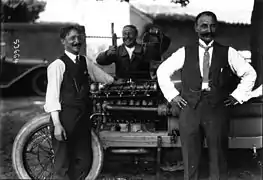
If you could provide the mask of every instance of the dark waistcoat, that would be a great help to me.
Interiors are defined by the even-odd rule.
[[[91,100],[89,100],[90,80],[87,68],[85,57],[81,56],[80,57],[80,63],[77,64],[72,61],[65,53],[64,55],[59,58],[64,62],[65,66],[65,71],[63,76],[63,80],[61,85],[60,98],[62,106],[79,107],[88,107],[86,106],[91,104]]]
[[[205,97],[212,106],[216,106],[223,103],[223,102],[227,97],[234,89],[237,83],[233,81],[235,75],[231,71],[228,61],[228,52],[229,46],[224,46],[214,41],[213,46],[212,60],[209,71],[209,86],[211,89],[206,95]],[[195,108],[201,98],[202,94],[202,78],[200,70],[199,61],[199,47],[198,43],[190,45],[185,46],[185,62],[181,72],[182,82],[182,97],[185,98],[191,107]]]

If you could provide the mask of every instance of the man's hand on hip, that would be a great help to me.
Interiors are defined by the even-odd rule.
[[[187,105],[187,101],[183,99],[179,94],[178,96],[174,97],[171,102],[174,103],[175,103],[182,109]]]
[[[225,106],[231,106],[235,105],[239,103],[233,96],[229,95],[229,96],[224,102]]]

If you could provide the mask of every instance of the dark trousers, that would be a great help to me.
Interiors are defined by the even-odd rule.
[[[84,180],[88,174],[90,170],[92,163],[92,158],[91,135],[91,126],[89,121],[89,117],[90,113],[86,110],[82,111],[79,109],[74,108],[64,107],[60,113],[60,120],[62,124],[66,131],[67,137],[67,141],[59,141],[55,139],[53,131],[54,131],[53,125],[51,129],[52,135],[52,144],[54,152],[55,157],[54,166],[54,179],[73,180]]]
[[[201,156],[201,151],[203,147],[203,136],[205,136],[207,141],[209,156],[209,168],[210,180],[227,180],[227,159],[226,155],[228,147],[228,126],[227,109],[223,105],[219,105],[213,108],[207,101],[206,97],[202,97],[200,102],[195,109],[188,105],[180,111],[179,124],[180,136],[182,144],[182,149],[184,165],[184,180],[197,180],[199,177],[199,167]]]

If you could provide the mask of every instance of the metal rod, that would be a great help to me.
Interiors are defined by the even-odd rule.
[[[89,119],[92,120],[94,117],[99,116],[105,116],[105,114],[103,113],[94,113],[92,114],[91,114]]]
[[[148,150],[144,148],[139,148],[137,149],[112,149],[109,151],[113,153],[124,154],[131,154],[129,153],[134,154],[144,154],[149,153],[149,150]]]
[[[90,115],[90,120],[92,123],[92,119],[97,116],[105,116],[105,114],[103,113],[92,113],[94,114]],[[99,133],[99,129],[100,127],[101,121],[98,121],[98,123],[96,129],[96,133]]]
[[[161,157],[161,150],[162,142],[162,138],[163,137],[159,136],[157,138],[157,155],[156,170],[156,180],[160,180],[160,171]]]
[[[257,152],[257,148],[254,144],[253,146],[252,148],[253,152],[252,156],[253,154],[253,160],[254,158],[256,162],[261,171],[262,171],[263,165],[262,161],[262,157],[259,156],[262,155]]]
[[[112,37],[110,36],[84,36],[87,38],[97,38],[108,39],[112,39]],[[117,37],[117,39],[121,39],[123,37]]]
[[[125,111],[138,112],[142,111],[140,112],[156,112],[156,113],[158,112],[158,108],[156,107],[148,107],[136,106],[138,107],[134,106],[136,107],[130,106],[125,106],[111,105],[105,104],[101,107],[105,110],[110,111]]]
[[[115,96],[111,95],[106,96],[108,95],[100,95],[92,94],[90,97],[97,99],[107,99],[105,98],[110,99],[139,99],[147,97],[150,97],[150,95],[146,94],[148,95],[139,95],[135,94],[134,96],[130,95],[113,95]]]

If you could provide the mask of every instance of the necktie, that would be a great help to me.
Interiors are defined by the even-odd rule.
[[[76,87],[77,92],[80,92],[80,86],[79,81],[77,81],[74,77],[73,80],[75,85],[75,89]],[[75,63],[79,69],[80,65],[79,67],[80,64],[80,59],[78,54],[75,59]]]
[[[206,47],[201,44],[200,43],[200,47],[204,48],[205,50],[203,58],[203,81],[201,82],[206,83],[210,82],[209,81],[209,74],[210,62],[209,64],[210,55],[208,49],[209,51],[209,47],[210,48],[213,46],[208,46]]]
[[[75,60],[77,65],[81,64],[80,63],[80,57],[81,56],[77,55]]]

